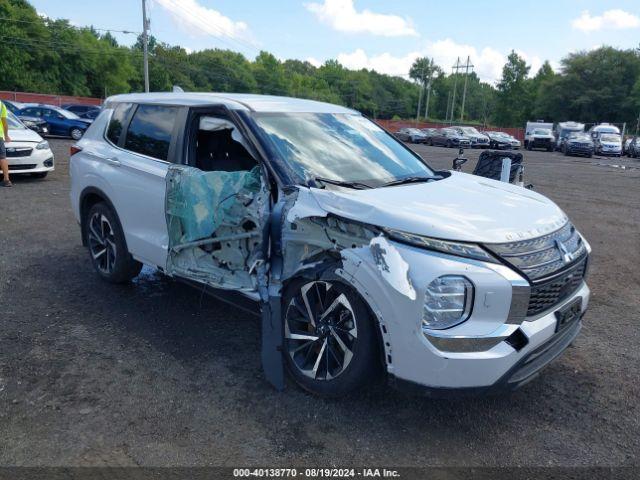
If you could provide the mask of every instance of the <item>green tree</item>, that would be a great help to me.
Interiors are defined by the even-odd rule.
[[[497,92],[495,118],[496,122],[502,126],[509,126],[522,125],[526,120],[529,107],[530,94],[528,81],[527,77],[530,69],[525,60],[513,50],[508,57],[507,62],[503,68],[502,77],[497,86]]]

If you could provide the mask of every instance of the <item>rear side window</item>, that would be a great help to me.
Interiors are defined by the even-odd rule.
[[[149,105],[139,105],[128,127],[124,148],[128,150],[149,156],[161,160],[167,160],[173,130],[177,111],[176,107]]]
[[[132,106],[132,104],[126,103],[116,105],[110,121],[107,131],[107,137],[113,144],[118,145],[119,140],[123,129],[123,124],[127,117]]]

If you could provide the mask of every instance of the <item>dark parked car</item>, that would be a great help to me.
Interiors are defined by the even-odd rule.
[[[580,133],[573,133],[563,138],[562,137],[560,149],[566,156],[573,155],[581,155],[589,157],[592,157],[594,153],[595,147],[590,135],[586,133],[578,132]]]
[[[422,131],[416,128],[402,128],[396,132],[395,135],[398,139],[405,142],[414,143],[425,143],[427,137],[426,137]]]
[[[28,128],[43,136],[49,134],[49,127],[46,121],[41,118],[27,115],[21,115],[20,111],[25,105],[14,101],[2,100],[9,111],[19,118],[20,121]]]
[[[94,109],[86,112],[82,114],[77,114],[80,118],[92,121],[96,119],[99,114],[101,113],[101,109]]]
[[[85,114],[89,112],[96,111],[100,112],[100,107],[92,105],[72,104],[61,105],[63,109],[70,111],[76,114],[81,117]]]
[[[510,137],[505,134],[501,132],[484,132],[489,138],[489,147],[493,149],[502,150],[512,149],[512,142]]]
[[[640,137],[636,136],[632,140],[629,144],[628,149],[628,156],[634,158],[640,158]]]
[[[438,134],[438,129],[436,128],[424,128],[419,130],[425,135],[425,143],[428,143],[428,139]]]
[[[472,148],[489,148],[490,140],[488,136],[484,133],[479,132],[475,127],[463,126],[454,126],[450,128],[454,129],[463,136],[469,139]]]
[[[91,120],[82,119],[74,113],[58,107],[44,104],[42,105],[30,105],[20,111],[19,116],[26,115],[39,118],[45,120],[49,125],[49,133],[53,135],[68,136],[75,140],[79,140],[91,123]]]
[[[428,145],[451,147],[461,147],[468,148],[472,145],[470,139],[460,134],[459,132],[452,128],[443,128],[437,131],[439,132],[428,139]]]

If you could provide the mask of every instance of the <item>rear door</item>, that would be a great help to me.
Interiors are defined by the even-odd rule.
[[[131,106],[128,110],[119,112],[116,106],[107,134],[114,133],[113,128],[117,126],[112,121],[118,114],[122,123],[122,132],[117,139],[117,144],[112,144],[112,153],[105,161],[111,170],[110,181],[116,190],[117,209],[125,234],[129,251],[135,257],[145,263],[165,268],[167,256],[168,238],[166,221],[164,213],[165,197],[165,178],[170,164],[175,157],[175,145],[179,130],[183,109],[177,106],[142,104]]]

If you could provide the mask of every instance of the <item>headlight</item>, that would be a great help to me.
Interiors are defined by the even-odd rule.
[[[439,277],[432,281],[427,287],[425,295],[425,302],[423,308],[423,316],[422,321],[423,329],[444,329],[452,327],[466,321],[470,316],[473,304],[474,290],[473,284],[466,278],[461,276],[452,276],[448,275]]]
[[[50,149],[50,147],[48,141],[43,141],[39,143],[38,143],[36,147],[37,150],[45,150]]]
[[[442,240],[403,232],[389,229],[385,229],[385,232],[391,239],[414,246],[457,256],[474,259],[487,262],[498,263],[496,259],[479,246],[471,243],[464,243]]]

